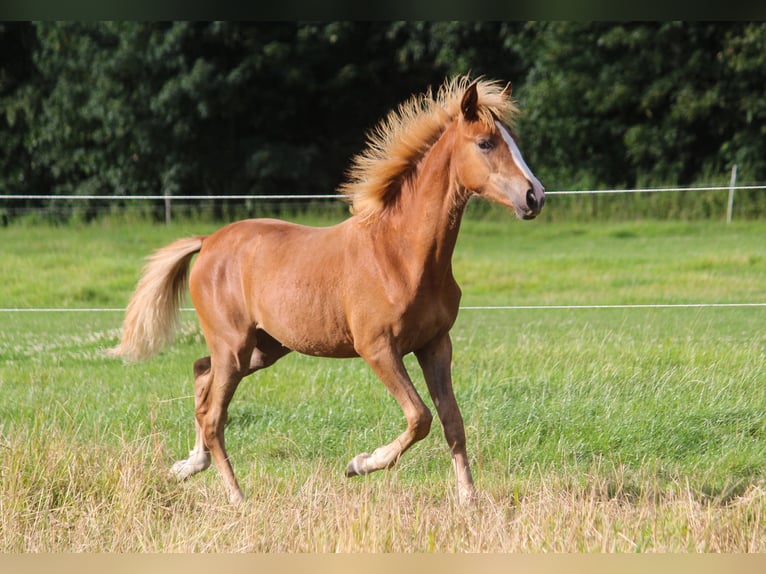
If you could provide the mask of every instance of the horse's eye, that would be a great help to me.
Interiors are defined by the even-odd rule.
[[[480,149],[484,151],[488,151],[494,148],[495,146],[494,142],[491,139],[487,138],[488,139],[483,139],[479,140],[477,145]]]

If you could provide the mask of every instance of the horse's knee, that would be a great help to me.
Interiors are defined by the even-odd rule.
[[[429,434],[433,418],[432,412],[426,409],[420,413],[410,422],[410,429],[413,435],[413,440],[418,441],[424,439]]]
[[[450,445],[458,447],[464,447],[466,443],[466,439],[464,425],[461,417],[458,416],[443,423],[444,433],[446,439]]]

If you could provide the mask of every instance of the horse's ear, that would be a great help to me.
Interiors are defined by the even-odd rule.
[[[461,101],[461,111],[463,116],[467,121],[471,122],[478,119],[478,98],[477,83],[476,81],[469,85],[469,86],[466,90]]]

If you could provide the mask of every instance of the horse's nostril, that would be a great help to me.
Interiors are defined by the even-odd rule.
[[[529,188],[526,193],[526,197],[527,205],[532,211],[536,210],[538,206],[538,202],[535,196],[533,188]]]

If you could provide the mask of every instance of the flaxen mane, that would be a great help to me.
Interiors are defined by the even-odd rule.
[[[469,76],[462,76],[445,81],[434,98],[430,89],[425,93],[414,96],[389,113],[368,135],[367,148],[353,159],[348,175],[348,181],[340,186],[339,191],[345,195],[350,203],[352,213],[368,217],[380,212],[395,198],[405,177],[413,171],[418,161],[437,140],[448,125],[458,117],[462,96],[470,84]],[[498,118],[510,125],[518,110],[508,91],[498,82],[478,79],[477,86],[479,101],[479,119],[494,130],[494,119]]]

